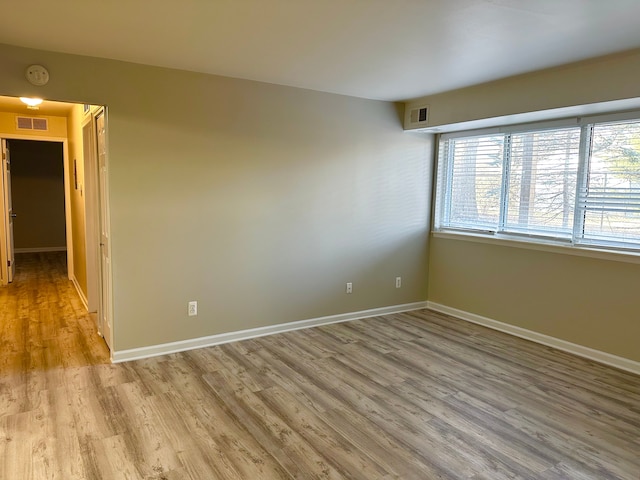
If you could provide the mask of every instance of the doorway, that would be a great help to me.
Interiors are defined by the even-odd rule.
[[[56,138],[7,130],[6,126],[0,133],[4,154],[6,149],[6,163],[3,156],[3,174],[0,183],[0,254],[8,261],[0,266],[2,284],[13,282],[12,270],[15,266],[14,252],[41,252],[67,250],[68,275],[88,311],[95,314],[98,331],[112,351],[111,267],[110,258],[107,173],[106,108],[98,106],[45,101],[42,105],[57,109],[50,117],[43,112],[23,114],[14,110],[4,111],[15,99],[0,96],[0,116],[14,116],[16,128],[25,117],[47,119],[50,126],[59,128],[54,132]],[[53,157],[55,149],[56,162],[43,162],[45,150]]]
[[[66,235],[63,146],[61,142],[22,140],[7,140],[11,158],[11,189],[13,222],[14,252],[18,253],[66,251]]]
[[[9,134],[0,133],[0,141],[2,145],[2,174],[0,210],[4,220],[0,226],[0,249],[2,261],[0,278],[5,285],[13,282],[16,264],[15,253],[28,253],[67,251],[69,242],[67,237],[68,221],[66,208],[64,140],[59,141],[43,139],[13,138]]]

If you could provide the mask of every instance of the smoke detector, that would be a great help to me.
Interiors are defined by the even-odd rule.
[[[28,67],[25,72],[25,76],[28,81],[33,85],[38,86],[42,86],[47,84],[49,80],[49,72],[44,66],[35,64]]]

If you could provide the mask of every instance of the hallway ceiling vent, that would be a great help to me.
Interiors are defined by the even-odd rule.
[[[48,119],[44,118],[26,117],[16,116],[16,125],[18,130],[27,130],[44,131],[48,131]]]

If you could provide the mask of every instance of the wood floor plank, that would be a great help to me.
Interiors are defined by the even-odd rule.
[[[385,430],[379,427],[364,416],[342,408],[336,408],[323,413],[323,419],[343,435],[364,451],[375,457],[382,467],[389,471],[392,478],[401,478],[405,480],[422,480],[426,478],[445,478],[439,471],[403,445]]]
[[[59,465],[61,474],[59,478],[64,479],[68,478],[73,479],[86,477],[82,455],[79,440],[75,426],[75,422],[73,412],[69,407],[70,403],[69,394],[67,387],[63,382],[56,387],[49,390],[52,408],[52,411],[48,419],[50,423],[51,435],[55,440],[55,449],[53,458],[50,461]]]
[[[423,310],[381,316],[286,333],[111,366],[106,345],[96,332],[95,315],[88,314],[66,275],[65,253],[18,254],[15,283],[0,289],[0,480],[285,480],[289,479],[440,480],[640,480],[640,377],[435,312]]]
[[[562,460],[558,464],[570,465],[573,470],[584,472],[588,472],[595,477],[606,474],[610,478],[614,478],[618,474],[621,478],[632,477],[637,468],[634,464],[638,459],[638,453],[632,448],[618,450],[614,453],[610,453],[607,448],[595,448],[593,443],[587,443],[576,438],[566,431],[566,426],[556,426],[556,428],[548,428],[549,423],[532,417],[517,410],[506,412],[504,419],[516,429],[546,444],[561,456]],[[631,470],[626,470],[625,464],[632,466]],[[571,430],[571,421],[567,420],[567,424]],[[621,462],[621,458],[627,461]],[[615,475],[611,472],[619,472]],[[635,454],[636,460],[632,459]]]
[[[180,462],[176,455],[175,449],[171,446],[157,417],[158,412],[152,408],[149,402],[150,397],[146,397],[136,383],[126,383],[114,387],[110,387],[118,401],[118,410],[127,429],[119,434],[124,440],[136,466],[140,469],[144,476],[148,477],[181,468]]]
[[[277,384],[289,389],[299,398],[299,401],[317,411],[325,411],[335,407],[335,398],[319,383],[317,379],[304,374],[299,367],[298,363],[276,353],[271,353],[268,349],[264,348],[246,356],[251,361],[260,361],[264,372],[267,375]]]
[[[365,480],[384,477],[388,473],[377,461],[375,457],[368,455],[325,422],[314,412],[306,408],[299,406],[293,397],[280,387],[274,387],[258,393],[259,399],[288,424],[294,432],[298,432],[303,441],[322,454],[326,461],[345,476],[349,478]]]
[[[225,374],[224,370],[207,375],[206,379],[218,393],[224,403],[243,419],[243,423],[265,450],[269,451],[274,458],[283,466],[289,476],[296,478],[304,477],[306,472],[315,471],[318,478],[329,479],[339,479],[343,477],[331,464],[326,458],[311,445],[304,441],[300,434],[289,425],[262,401],[247,389],[238,388],[234,389],[224,380]]]
[[[438,442],[436,432],[428,423],[431,417],[426,417],[417,425],[405,417],[399,417],[393,411],[383,407],[377,402],[360,393],[357,389],[346,386],[331,391],[338,398],[348,411],[355,411],[359,412],[380,429],[384,431],[404,448],[419,458],[421,462],[429,466],[430,475],[436,478],[443,478],[468,477],[472,472],[471,467],[459,457],[459,453],[452,449],[445,443]]]
[[[2,438],[1,459],[2,459],[0,471],[2,475],[0,478],[7,479],[21,478],[28,479],[36,478],[33,474],[33,466],[31,458],[32,445],[37,432],[32,431],[31,426],[32,422],[32,418],[35,412],[24,412],[7,415],[0,417],[0,430],[3,434]]]
[[[397,395],[399,385],[387,387],[375,383],[368,382],[366,378],[354,372],[349,372],[349,381],[360,393],[377,402],[380,407],[394,412],[396,416],[419,430],[426,436],[441,440],[444,433],[453,433],[457,430],[458,435],[451,435],[445,444],[453,444],[458,452],[481,446],[494,448],[494,459],[498,457],[498,451],[509,457],[521,459],[519,466],[520,474],[524,477],[524,472],[531,474],[536,471],[540,471],[550,466],[548,459],[536,453],[532,442],[522,442],[519,446],[513,437],[505,442],[495,436],[487,425],[478,425],[474,416],[468,410],[462,412],[452,408],[448,400],[424,396]],[[482,464],[486,455],[472,455],[467,460],[470,464],[476,459],[476,466]],[[495,478],[503,478],[497,470],[484,466],[493,472]],[[513,461],[510,466],[514,467],[519,462]],[[440,427],[446,423],[447,431]],[[344,384],[337,388],[344,389]],[[440,428],[433,429],[434,424]],[[495,466],[500,463],[494,461]],[[462,443],[464,447],[456,444]]]
[[[182,404],[181,409],[187,414],[186,419],[192,422],[191,425],[199,429],[203,435],[209,436],[217,445],[217,449],[238,473],[234,478],[263,478],[267,480],[289,477],[282,466],[263,448],[259,442],[244,426],[242,420],[238,413],[234,411],[220,398],[220,394],[210,387],[204,378],[188,376],[187,378],[180,377],[180,391],[184,394],[176,399]]]
[[[521,339],[497,332],[491,332],[491,336],[483,336],[481,342],[478,341],[478,333],[461,336],[452,331],[451,326],[455,319],[449,318],[449,323],[443,324],[436,323],[435,331],[440,335],[444,335],[469,348],[490,355],[486,359],[497,358],[519,366],[528,370],[533,369],[538,373],[577,387],[597,390],[602,394],[613,392],[619,394],[618,399],[624,397],[636,405],[640,404],[640,392],[637,388],[637,381],[624,381],[628,378],[634,379],[633,375],[617,370],[609,369],[607,378],[603,381],[597,373],[602,366],[581,358]],[[418,338],[424,338],[426,332],[434,330],[433,323],[423,325],[425,322],[416,325],[407,314],[398,314],[393,316],[397,321],[395,327],[403,330],[408,329],[413,332],[417,332]],[[615,375],[621,377],[615,383],[611,381]],[[476,330],[488,329],[476,325]],[[563,362],[558,361],[558,356],[563,356]],[[517,356],[510,353],[516,348]],[[424,326],[429,325],[429,330]],[[434,315],[434,319],[439,318]]]
[[[178,451],[178,456],[189,475],[197,479],[213,479],[236,480],[243,478],[240,471],[217,438],[209,433],[207,418],[210,418],[207,411],[201,416],[194,411],[194,406],[199,404],[199,400],[185,399],[184,395],[174,392],[168,392],[161,396],[173,410],[180,412],[179,419],[180,429],[185,428],[195,445],[194,449]],[[204,422],[201,418],[205,418]]]

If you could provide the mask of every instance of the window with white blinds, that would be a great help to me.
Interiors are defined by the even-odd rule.
[[[450,144],[451,150],[450,154],[451,158],[449,175],[450,179],[448,205],[446,212],[448,225],[452,227],[467,228],[480,228],[490,230],[497,228],[500,212],[500,200],[502,179],[504,140],[502,136],[464,138]]]
[[[640,121],[630,122],[596,124],[589,127],[590,146],[585,175],[580,187],[578,207],[581,223],[579,230],[580,235],[576,240],[584,244],[640,247]]]
[[[577,124],[561,128],[545,128],[503,133],[463,134],[440,138],[435,225],[436,230],[453,230],[536,238],[593,247],[640,249],[640,120],[619,122]]]

